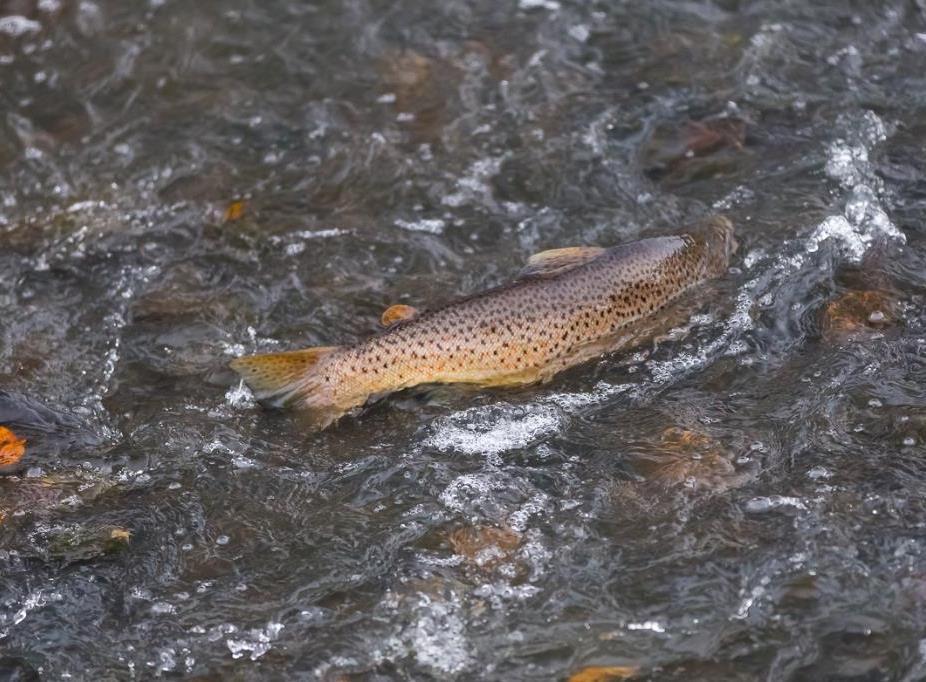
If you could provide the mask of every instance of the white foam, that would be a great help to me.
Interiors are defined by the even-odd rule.
[[[750,88],[756,88],[761,85],[767,74],[775,71],[768,68],[768,62],[786,53],[788,46],[787,33],[784,25],[777,23],[764,23],[751,38],[743,51],[739,66],[743,78]]]
[[[415,221],[407,221],[398,219],[394,223],[399,227],[410,231],[434,234],[441,234],[444,230],[447,222],[442,219],[422,219]]]
[[[751,269],[759,262],[763,260],[768,256],[764,249],[756,249],[747,253],[743,260],[743,266],[747,269]]]
[[[851,187],[860,182],[862,175],[862,170],[869,163],[868,150],[864,145],[850,145],[844,140],[840,139],[830,145],[828,149],[825,171],[828,176],[838,181],[845,186]]]
[[[336,228],[325,228],[327,229],[313,230],[308,230],[296,232],[293,236],[297,238],[306,240],[313,239],[330,238],[350,234],[347,230]]]
[[[880,201],[880,196],[883,192],[883,183],[870,161],[870,152],[875,145],[888,138],[888,126],[873,112],[867,111],[856,119],[843,121],[846,132],[845,136],[836,140],[828,147],[825,168],[826,174],[850,192],[842,215],[827,216],[808,238],[807,252],[815,252],[822,242],[831,239],[839,245],[843,253],[850,261],[859,262],[876,238],[892,239],[902,243],[906,241],[905,236],[890,219]]]
[[[541,577],[546,571],[548,565],[552,557],[551,551],[544,545],[542,533],[536,529],[530,529],[525,534],[525,541],[518,552],[518,559],[529,567],[529,580],[535,581]]]
[[[0,33],[14,37],[18,37],[30,33],[35,33],[41,30],[41,25],[39,22],[32,20],[20,15],[12,15],[0,18]]]
[[[333,238],[349,234],[349,231],[338,228],[327,228],[316,230],[303,230],[280,236],[275,236],[271,238],[271,242],[276,245],[284,245],[284,252],[288,255],[293,256],[298,255],[304,251],[307,246],[305,242],[311,240]]]
[[[661,385],[677,379],[693,370],[705,367],[722,351],[730,346],[739,336],[753,328],[754,324],[751,313],[755,298],[751,292],[757,280],[753,280],[745,285],[737,296],[736,305],[732,314],[725,321],[721,334],[695,351],[686,353],[680,353],[669,360],[649,363],[647,366],[656,385]],[[638,397],[651,387],[639,385],[633,394]]]
[[[87,200],[85,201],[75,202],[66,209],[68,213],[78,213],[88,211],[94,209],[104,209],[108,207],[105,201]]]
[[[541,589],[532,585],[514,585],[504,582],[498,583],[487,583],[476,587],[473,591],[474,596],[488,600],[493,609],[500,611],[504,610],[504,603],[514,601],[524,601],[532,597],[541,592]]]
[[[228,405],[235,408],[247,408],[252,407],[256,404],[254,396],[242,379],[238,385],[231,388],[225,393],[225,400]]]
[[[568,30],[569,35],[578,41],[583,43],[587,41],[590,35],[590,30],[588,26],[583,24],[579,24],[571,27]]]
[[[439,500],[450,510],[462,513],[467,513],[474,507],[481,507],[493,497],[493,491],[504,489],[504,481],[498,475],[491,472],[468,474],[462,475],[453,480],[439,495]]]
[[[151,613],[155,615],[171,615],[177,612],[176,606],[166,601],[155,601],[151,607]]]
[[[743,598],[737,610],[732,617],[738,619],[745,619],[754,604],[765,595],[766,591],[764,585],[757,585],[752,589],[748,595]]]
[[[552,11],[560,10],[560,3],[553,0],[519,0],[519,8],[523,10],[540,9],[544,9]]]
[[[832,472],[828,469],[822,466],[818,466],[809,470],[806,475],[810,478],[814,480],[822,479],[826,479],[832,477]]]
[[[42,608],[52,601],[59,601],[63,598],[59,592],[43,590],[39,589],[29,593],[16,610],[9,614],[0,613],[0,638],[4,638],[8,636],[11,628],[20,624],[25,621],[31,612]],[[4,605],[10,605],[9,601]]]
[[[563,423],[560,411],[550,406],[500,404],[472,408],[440,418],[432,426],[433,431],[424,441],[424,445],[444,451],[454,451],[469,455],[485,455],[491,458],[504,452],[525,447],[558,430]]]
[[[838,244],[846,255],[853,261],[859,261],[863,257],[872,241],[872,237],[857,230],[844,216],[834,215],[826,218],[816,227],[807,240],[807,252],[812,253],[818,250],[821,243],[830,240]]]
[[[456,601],[433,600],[422,594],[417,611],[417,618],[407,633],[410,647],[418,664],[427,668],[449,674],[460,673],[470,665],[471,661],[460,604]]]
[[[627,623],[625,627],[629,630],[634,631],[649,631],[659,633],[666,633],[666,627],[658,621],[644,621],[642,622],[635,622]]]
[[[746,511],[753,513],[764,513],[785,507],[789,507],[800,510],[806,510],[806,505],[799,497],[774,495],[753,498],[746,502],[745,507]]]
[[[238,659],[247,654],[251,661],[255,661],[264,655],[272,648],[272,644],[284,627],[282,623],[271,622],[264,628],[253,629],[246,633],[244,638],[230,638],[226,640],[226,644],[234,659]]]
[[[442,451],[454,451],[467,455],[485,455],[491,464],[498,465],[502,462],[499,457],[502,453],[531,446],[563,429],[571,415],[581,409],[601,403],[629,389],[629,384],[610,384],[601,380],[592,391],[553,394],[533,403],[522,405],[502,403],[468,409],[439,418],[431,424],[432,433],[422,442],[426,447],[434,447]]]
[[[723,197],[714,202],[713,207],[719,211],[726,211],[736,206],[752,200],[755,196],[755,192],[750,188],[740,185]]]
[[[549,396],[544,399],[546,403],[558,406],[568,413],[571,414],[581,409],[602,403],[615,396],[626,392],[631,388],[631,384],[612,384],[601,380],[595,386],[593,390],[586,392],[560,393]]]
[[[172,648],[165,648],[160,651],[158,655],[158,670],[162,672],[169,672],[174,670],[177,664],[176,659],[176,650]]]
[[[526,502],[517,510],[509,515],[508,520],[508,524],[511,529],[522,534],[527,529],[527,525],[530,517],[549,511],[549,496],[541,492],[539,492]]]
[[[459,207],[470,201],[477,200],[486,205],[494,205],[494,200],[492,196],[492,189],[489,183],[490,179],[498,173],[503,162],[507,158],[507,154],[496,157],[490,157],[476,161],[468,168],[466,173],[457,182],[457,191],[442,198],[442,204],[453,207]]]
[[[454,592],[447,599],[424,593],[408,596],[387,592],[380,604],[388,610],[391,619],[395,617],[397,611],[405,605],[410,607],[412,622],[396,633],[381,640],[379,647],[369,651],[369,658],[375,665],[387,661],[393,661],[412,656],[420,667],[445,675],[458,675],[473,664],[466,632],[465,615],[460,597]],[[332,668],[358,664],[354,660],[335,656],[330,662],[316,668],[316,674],[322,676]]]

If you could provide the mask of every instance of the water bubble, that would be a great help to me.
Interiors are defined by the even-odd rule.
[[[529,10],[537,8],[546,9],[552,11],[560,10],[560,4],[554,0],[519,0],[519,8],[523,10]]]
[[[442,219],[422,219],[415,221],[396,220],[395,223],[398,227],[415,232],[423,232],[433,234],[441,234],[444,230],[446,226],[446,222]]]
[[[167,615],[176,613],[176,607],[168,602],[160,601],[151,605],[151,613],[155,615]]]
[[[227,639],[226,644],[234,659],[238,659],[248,653],[250,660],[255,661],[267,653],[271,648],[271,642],[275,640],[284,627],[282,623],[270,622],[265,629],[253,629],[246,633],[248,639]]]
[[[176,661],[176,652],[172,649],[165,649],[160,652],[158,658],[158,669],[165,672],[174,670],[177,664]]]
[[[644,621],[642,622],[637,622],[629,623],[625,626],[628,630],[635,631],[644,630],[659,633],[666,633],[666,627],[657,621]]]
[[[774,495],[768,496],[756,497],[746,502],[745,507],[747,512],[754,513],[764,513],[778,509],[789,507],[800,510],[807,509],[804,503],[799,497]]]
[[[438,600],[422,594],[416,609],[416,619],[404,634],[410,649],[419,665],[448,674],[460,673],[472,663],[467,637],[462,606],[456,598],[448,600]]]
[[[588,26],[581,24],[570,27],[568,30],[569,35],[580,42],[586,42],[590,34],[590,30]]]

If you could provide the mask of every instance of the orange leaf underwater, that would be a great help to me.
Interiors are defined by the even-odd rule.
[[[0,426],[0,467],[4,467],[13,465],[19,462],[22,458],[25,452],[26,441],[16,436],[16,434],[4,426]]]
[[[582,669],[572,674],[569,678],[569,682],[613,682],[626,679],[634,676],[640,670],[635,666],[590,666]]]
[[[244,215],[248,204],[242,200],[238,200],[229,204],[224,213],[224,222],[230,222],[240,220]]]

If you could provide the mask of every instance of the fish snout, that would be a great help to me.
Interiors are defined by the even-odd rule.
[[[734,230],[734,226],[731,220],[725,216],[719,215],[713,217],[714,229],[720,237],[725,248],[725,251],[728,257],[736,252],[739,247],[739,243],[735,237]]]
[[[739,244],[734,235],[734,225],[730,219],[722,215],[714,215],[705,219],[702,224],[703,234],[703,239],[707,246],[711,268],[719,274],[728,267],[731,256],[738,250]]]
[[[728,219],[729,227],[727,232],[725,233],[728,258],[739,251],[740,243],[735,236],[732,224]]]

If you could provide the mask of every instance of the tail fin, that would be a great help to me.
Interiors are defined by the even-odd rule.
[[[239,374],[254,393],[257,399],[276,407],[281,407],[301,400],[308,407],[324,402],[317,394],[324,384],[316,373],[317,366],[320,360],[340,347],[315,347],[301,350],[248,356],[235,359],[230,363],[230,367]]]

